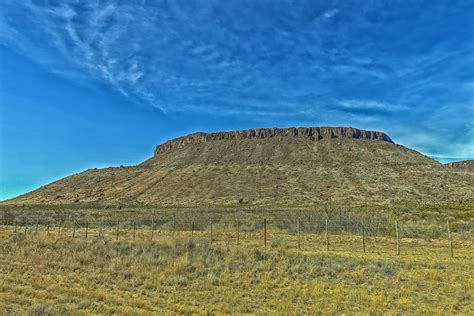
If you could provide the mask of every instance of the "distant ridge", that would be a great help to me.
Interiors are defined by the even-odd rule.
[[[474,170],[474,160],[464,160],[462,161],[452,162],[445,164],[447,166],[451,168],[460,169],[467,169]]]

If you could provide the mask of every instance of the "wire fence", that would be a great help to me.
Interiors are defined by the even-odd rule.
[[[58,216],[25,216],[8,213],[3,213],[0,221],[3,225],[1,229],[23,234],[42,233],[88,239],[99,238],[110,241],[127,240],[135,241],[139,240],[156,241],[165,238],[191,238],[197,242],[219,243],[240,245],[242,243],[255,246],[292,248],[306,250],[318,248],[328,250],[346,249],[364,252],[377,249],[377,247],[390,247],[399,255],[404,252],[402,244],[411,245],[421,242],[431,243],[435,240],[439,246],[449,250],[450,255],[454,256],[453,235],[457,243],[472,242],[473,237],[470,222],[460,221],[453,223],[428,220],[411,221],[344,214],[311,213],[309,212],[295,216],[273,214],[271,218],[263,217],[257,218],[238,214],[222,216],[196,215],[188,216],[150,213],[111,217],[91,218],[69,214]]]

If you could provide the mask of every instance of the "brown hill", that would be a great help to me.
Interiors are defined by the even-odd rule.
[[[220,206],[241,204],[268,206],[305,206],[322,201],[377,201],[384,202],[396,200],[438,200],[443,201],[462,200],[471,201],[473,197],[471,185],[474,181],[474,173],[447,168],[441,164],[415,151],[396,144],[384,133],[347,128],[306,128],[262,129],[214,133],[195,133],[169,141],[157,147],[152,158],[136,166],[93,169],[64,178],[26,194],[2,203],[5,204],[47,204],[142,205],[171,206]]]
[[[467,170],[474,171],[474,160],[463,160],[465,161],[461,161],[453,162],[445,164],[447,167],[451,168]]]

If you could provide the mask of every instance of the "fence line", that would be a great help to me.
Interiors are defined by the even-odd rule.
[[[16,233],[21,233],[22,229],[17,229],[23,226],[25,234],[35,232],[44,231],[49,235],[50,229],[57,225],[58,237],[72,230],[72,239],[80,235],[87,239],[90,234],[97,233],[99,238],[104,238],[108,235],[113,237],[113,232],[115,228],[115,240],[130,239],[134,241],[140,236],[153,241],[157,231],[161,235],[168,235],[175,239],[179,236],[195,238],[207,238],[211,244],[215,242],[229,242],[234,241],[236,245],[241,245],[241,239],[257,241],[263,239],[263,247],[267,247],[269,241],[272,246],[277,243],[279,237],[285,236],[297,244],[294,248],[303,249],[303,242],[309,243],[322,237],[323,242],[327,251],[335,250],[335,244],[339,236],[349,236],[354,239],[358,238],[362,249],[362,254],[367,252],[367,237],[384,238],[385,242],[392,240],[397,256],[401,255],[402,239],[412,238],[414,226],[419,229],[417,238],[424,239],[430,239],[433,235],[432,229],[442,229],[444,225],[436,225],[432,223],[409,221],[404,222],[397,219],[394,221],[395,225],[391,226],[389,222],[383,221],[359,222],[349,222],[345,220],[335,221],[328,216],[316,218],[303,218],[299,217],[280,220],[268,220],[264,217],[262,221],[242,218],[222,220],[215,222],[213,218],[195,218],[190,219],[178,218],[174,215],[171,219],[160,216],[155,216],[148,218],[135,218],[122,222],[118,219],[114,222],[109,219],[94,221],[75,219],[61,219],[56,221],[37,219],[35,221],[26,219],[21,221],[15,220],[4,221],[3,227],[12,230]],[[448,220],[444,227],[444,231],[436,239],[448,241],[450,257],[454,257],[454,245],[452,228]],[[424,227],[431,234],[424,236],[422,232]]]
[[[297,234],[299,228],[301,234],[328,232],[328,235],[350,233],[358,235],[363,224],[366,235],[373,236],[393,236],[396,228],[387,220],[361,220],[355,219],[351,221],[339,218],[335,219],[329,217],[309,218],[294,216],[285,218],[266,218],[268,224],[274,229],[279,229]],[[191,230],[198,231],[209,229],[211,220],[218,229],[227,228],[235,229],[238,224],[242,232],[258,230],[261,225],[257,217],[248,219],[235,217],[222,219],[210,218],[198,218],[192,219],[175,217],[171,220],[165,216],[153,216],[155,217],[141,218],[121,219],[121,225],[130,226],[135,222],[137,227],[154,227],[160,229],[168,229],[174,231],[187,231]],[[56,226],[60,223],[73,226],[75,222],[77,227],[84,228],[88,222],[93,222],[104,227],[116,226],[117,219],[106,218],[102,219],[85,219],[68,217],[31,219],[23,217],[9,219],[0,217],[0,224],[9,225],[31,226],[36,224],[44,226],[50,224]],[[403,221],[403,227],[399,227],[400,234],[406,237],[419,237],[435,239],[446,237],[446,220],[442,223],[425,221]],[[471,234],[470,228],[471,222],[461,221],[455,224],[455,228],[451,225],[451,231],[457,233],[464,233]]]

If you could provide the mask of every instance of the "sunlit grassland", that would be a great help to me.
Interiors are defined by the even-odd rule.
[[[234,231],[226,234],[215,231],[211,240],[209,231],[191,232],[154,231],[153,241],[150,230],[137,229],[134,241],[132,229],[120,230],[118,242],[114,228],[104,229],[100,238],[97,229],[90,229],[86,240],[84,229],[78,230],[73,239],[71,228],[46,232],[42,226],[37,234],[32,227],[26,235],[19,227],[16,234],[11,226],[0,228],[0,308],[3,312],[64,314],[113,313],[125,314],[134,313],[168,312],[261,313],[276,311],[286,313],[314,312],[329,313],[446,313],[474,314],[473,300],[474,294],[474,246],[471,240],[454,235],[455,257],[451,259],[447,240],[401,238],[401,256],[396,256],[395,239],[386,237],[366,237],[366,253],[362,252],[361,235],[329,235],[330,246],[327,252],[325,234],[305,234],[300,238],[301,249],[297,248],[299,236],[269,229],[266,249],[260,232],[240,232],[238,238]]]

